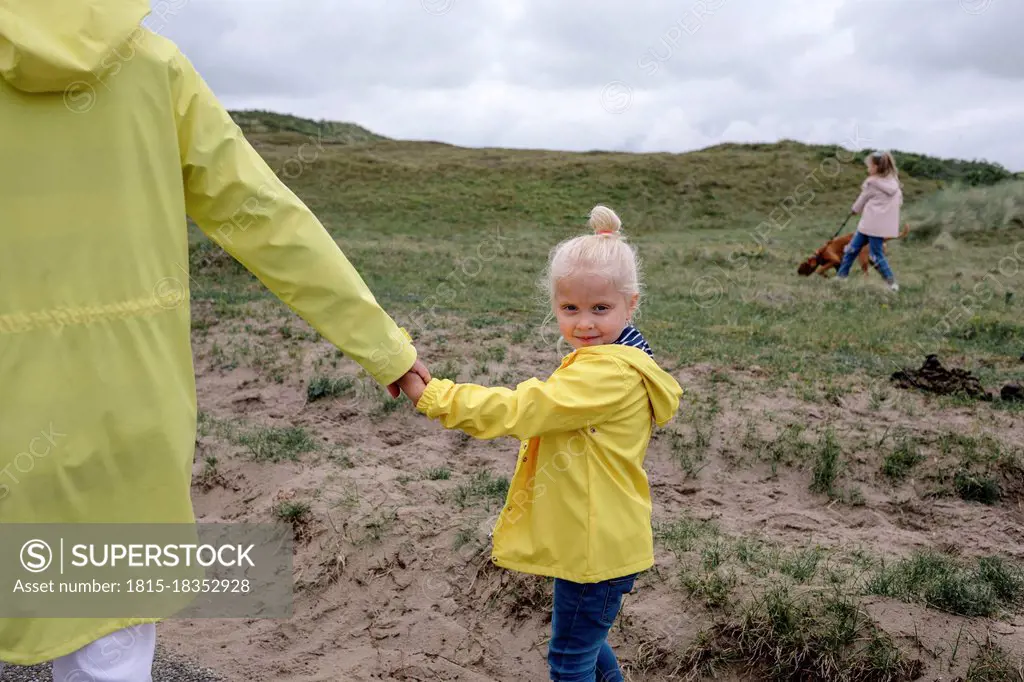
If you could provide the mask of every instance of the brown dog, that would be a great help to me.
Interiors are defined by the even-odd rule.
[[[805,261],[800,264],[797,271],[800,276],[808,276],[817,270],[822,277],[826,277],[828,269],[833,269],[837,271],[842,261],[845,249],[852,239],[854,233],[849,233],[830,240]],[[874,266],[869,257],[869,248],[866,244],[858,255],[858,261],[863,272],[867,274],[869,265]],[[909,230],[909,225],[905,224],[897,238],[904,238]],[[883,253],[885,253],[885,246],[883,242]]]

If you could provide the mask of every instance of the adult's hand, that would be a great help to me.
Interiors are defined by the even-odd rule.
[[[393,383],[388,385],[388,391],[392,398],[398,398],[404,389],[413,387],[412,381],[422,381],[424,385],[432,379],[428,369],[418,357],[412,366],[405,375]]]

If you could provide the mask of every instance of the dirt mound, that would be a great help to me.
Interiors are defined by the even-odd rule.
[[[977,399],[989,401],[993,400],[992,394],[985,390],[978,379],[969,372],[961,369],[947,369],[942,366],[936,355],[929,354],[919,370],[905,368],[894,373],[889,377],[899,388],[914,389],[944,395],[962,394]]]

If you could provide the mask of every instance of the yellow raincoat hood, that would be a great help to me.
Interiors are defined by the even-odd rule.
[[[609,345],[602,347],[602,352],[613,356],[632,367],[641,377],[650,403],[653,418],[657,426],[663,427],[674,417],[678,409],[681,396],[681,388],[675,378],[662,369],[654,360],[645,354],[635,353],[630,347]]]
[[[140,23],[150,10],[149,0],[0,0],[0,76],[12,86],[24,92],[36,93],[62,91],[77,82],[89,82],[106,77],[126,58],[117,54],[129,48],[123,45],[141,32]]]
[[[448,428],[455,428],[480,439],[514,436],[522,441],[506,501],[494,528],[492,560],[496,565],[518,571],[586,583],[619,577],[645,570],[654,564],[650,490],[643,464],[654,425],[664,426],[678,410],[682,390],[677,381],[642,350],[631,346],[609,344],[579,349],[568,355],[548,380],[529,379],[513,389],[454,383],[450,380],[432,379],[416,406],[419,411]]]

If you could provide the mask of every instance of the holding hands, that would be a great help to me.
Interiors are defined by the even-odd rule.
[[[403,392],[416,405],[425,389],[427,383],[432,379],[428,369],[418,358],[408,372],[395,382],[387,386],[391,397],[396,398]]]

